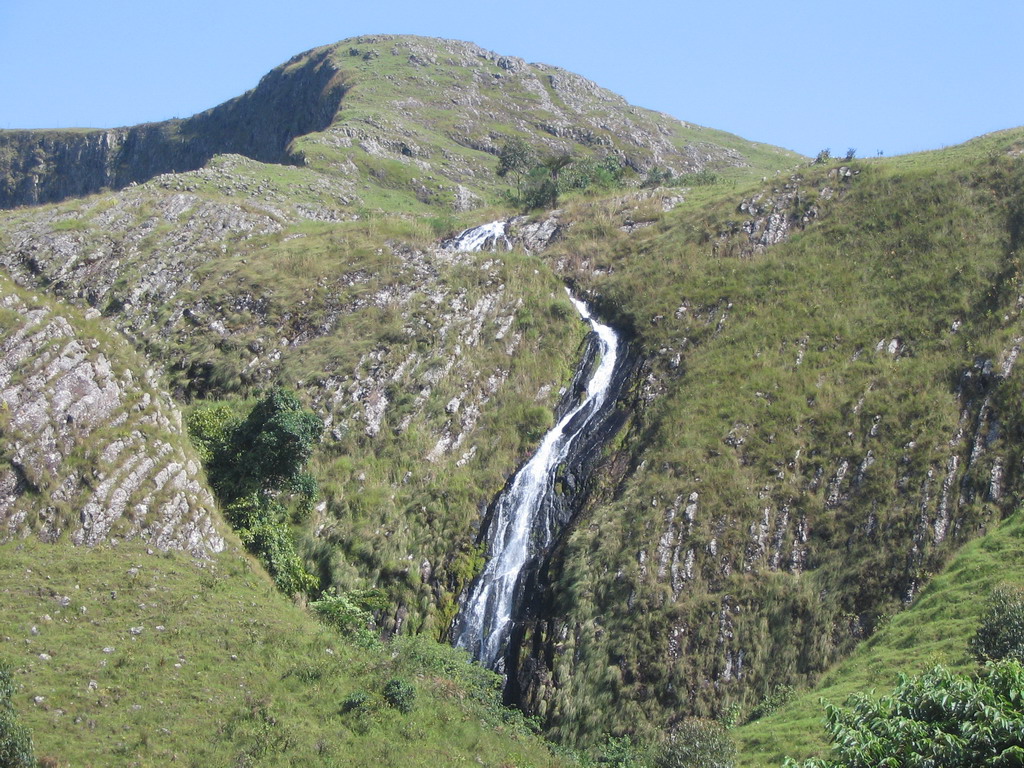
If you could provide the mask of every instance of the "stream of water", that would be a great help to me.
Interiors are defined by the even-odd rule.
[[[472,586],[456,622],[454,637],[455,644],[466,649],[486,666],[500,668],[515,616],[517,583],[525,567],[549,548],[558,532],[553,518],[556,476],[559,466],[569,458],[575,444],[600,422],[599,415],[611,392],[616,363],[620,350],[620,339],[613,329],[595,320],[585,304],[570,295],[570,299],[584,321],[588,322],[597,336],[597,354],[600,359],[587,382],[585,396],[564,414],[558,422],[544,437],[539,447],[495,501],[488,536],[487,565]],[[487,235],[468,237],[466,242],[485,242]],[[581,364],[581,369],[591,368],[589,356]]]

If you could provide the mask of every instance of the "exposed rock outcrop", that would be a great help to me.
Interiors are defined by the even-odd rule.
[[[272,70],[248,93],[193,117],[123,128],[76,131],[0,131],[0,208],[47,203],[142,182],[159,175],[200,169],[216,155],[234,153],[262,162],[301,165],[332,176],[359,177],[414,197],[416,202],[464,211],[474,207],[500,186],[494,175],[495,156],[510,135],[523,135],[539,155],[569,153],[577,157],[614,158],[641,173],[657,165],[679,174],[752,164],[740,139],[722,142],[723,135],[627,104],[623,98],[570,71],[500,55],[470,43],[408,36],[375,35],[355,38],[309,51]],[[795,154],[775,149],[780,169],[799,159]]]
[[[46,203],[94,193],[106,188],[118,189],[167,173],[197,170],[218,154],[237,153],[265,162],[301,163],[301,158],[289,151],[292,139],[325,128],[335,115],[347,87],[326,47],[300,55],[267,74],[255,89],[224,104],[189,118],[106,130],[72,131],[0,131],[0,208]]]
[[[99,325],[14,288],[5,278],[0,278],[0,443],[0,539],[35,534],[48,541],[67,536],[76,544],[92,545],[124,538],[142,538],[158,549],[184,549],[200,557],[222,550],[225,544],[214,523],[214,502],[202,479],[201,469],[182,435],[180,414],[157,387],[154,374],[139,364],[124,342],[110,338]]]

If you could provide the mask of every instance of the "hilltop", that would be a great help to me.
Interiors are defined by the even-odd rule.
[[[374,35],[355,38],[300,54],[267,74],[251,92],[190,118],[109,130],[41,131],[0,131],[0,207],[51,202],[143,182],[158,175],[198,170],[218,155],[237,154],[259,162],[297,166],[324,173],[321,204],[419,210],[424,206],[474,208],[497,189],[492,161],[504,141],[520,135],[550,153],[615,158],[638,172],[662,165],[677,174],[734,168],[768,171],[796,163],[795,154],[631,106],[620,97],[569,71],[491,52],[469,43],[408,36]]]
[[[240,412],[273,385],[292,388],[326,427],[310,465],[321,493],[312,509],[288,508],[288,525],[319,590],[384,591],[373,625],[388,637],[447,640],[461,594],[483,567],[487,507],[564,408],[587,335],[563,290],[567,284],[628,339],[630,377],[615,405],[618,417],[587,481],[565,470],[558,485],[571,515],[522,606],[505,695],[561,744],[596,750],[610,734],[657,745],[689,715],[739,723],[757,714],[783,689],[805,690],[799,723],[818,683],[837,680],[836,667],[914,604],[965,543],[989,536],[1019,505],[1022,398],[1024,130],[1005,131],[937,152],[894,158],[806,158],[631,106],[578,75],[453,41],[383,35],[361,37],[296,56],[238,99],[186,120],[101,132],[0,132],[1,188],[0,259],[9,300],[67,320],[71,336],[107,350],[122,383],[160,406],[159,439],[191,461],[176,415],[210,402]],[[80,492],[53,515],[29,492],[8,535],[76,541],[75,513],[106,466],[87,451],[68,448]],[[537,173],[558,186],[557,205],[524,212],[512,180],[497,175],[503,149],[518,140],[531,151]],[[229,553],[207,545],[225,589],[244,605],[257,577],[222,558],[239,556],[199,476],[189,513],[221,533]],[[444,243],[460,226],[505,221],[509,238],[480,253],[460,253]],[[554,157],[578,168],[615,168],[598,182],[574,185],[543,164]],[[750,765],[778,757],[778,744],[754,730],[745,733]],[[456,668],[437,662],[417,686],[462,701],[443,681]],[[318,633],[284,598],[265,598],[270,611]],[[124,564],[103,547],[94,550],[98,573],[117,574]],[[18,456],[26,440],[3,424],[5,458]],[[49,403],[58,389],[31,370],[36,400]],[[393,714],[379,709],[367,733],[403,727]],[[10,621],[25,624],[42,608],[14,602]],[[295,707],[290,683],[269,685],[281,707]],[[188,578],[167,595],[172,602],[200,592]],[[256,729],[262,709],[245,704],[251,714],[227,719]],[[500,736],[490,748],[496,762],[516,749]],[[120,421],[96,429],[116,440],[129,428]],[[18,339],[13,313],[3,325],[5,345]],[[389,665],[352,648],[352,664]],[[26,688],[48,678],[34,666],[23,673]],[[128,533],[143,538],[151,519],[142,516]],[[34,714],[34,730],[58,727]],[[68,432],[58,408],[53,430]]]

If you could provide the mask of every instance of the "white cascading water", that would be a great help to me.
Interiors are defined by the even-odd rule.
[[[585,398],[561,418],[557,425],[546,434],[537,450],[502,493],[495,505],[486,567],[476,581],[463,607],[457,626],[455,644],[466,649],[486,666],[493,668],[501,662],[512,625],[516,585],[523,568],[533,556],[546,550],[552,544],[555,534],[548,510],[557,468],[567,458],[575,440],[587,431],[607,399],[618,353],[619,339],[611,328],[593,319],[584,303],[570,296],[575,307],[598,335],[600,347],[600,362],[587,385]]]
[[[585,398],[561,418],[556,426],[547,433],[533,456],[519,471],[495,503],[489,539],[488,560],[484,570],[476,580],[464,604],[456,625],[455,644],[466,649],[485,665],[492,668],[499,666],[510,634],[515,607],[514,603],[517,581],[528,562],[551,545],[555,535],[550,513],[557,469],[565,461],[578,437],[592,427],[609,394],[619,350],[619,338],[613,329],[596,321],[585,304],[570,295],[570,299],[584,320],[588,321],[599,339],[600,361],[587,384]],[[504,230],[485,225],[462,233],[455,242],[482,244],[499,233],[504,238]]]
[[[506,223],[504,219],[465,230],[461,233],[444,244],[446,250],[472,252],[480,251],[485,249],[496,250],[498,243],[502,244],[505,250],[511,250],[512,245],[506,233]]]

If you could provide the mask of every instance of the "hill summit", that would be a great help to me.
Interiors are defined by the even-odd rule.
[[[733,136],[632,106],[621,97],[570,71],[488,51],[471,43],[410,36],[375,35],[354,38],[300,54],[268,73],[252,91],[190,118],[106,130],[0,131],[0,207],[46,203],[143,182],[160,174],[197,170],[216,155],[238,154],[260,162],[305,165],[338,178],[345,198],[358,199],[364,181],[410,194],[420,203],[467,208],[479,202],[481,193],[494,189],[493,161],[503,142],[518,135],[551,153],[615,158],[636,170],[645,171],[656,165],[681,173],[765,164],[775,168],[791,165],[797,155],[749,143]]]
[[[929,583],[972,538],[984,545],[1024,494],[1024,264],[1024,130],[1007,131],[939,152],[892,158],[806,158],[637,108],[575,74],[457,42],[402,36],[365,36],[303,54],[272,71],[248,94],[192,118],[120,130],[0,133],[0,223],[0,349],[20,350],[19,334],[39,338],[0,393],[18,408],[0,413],[2,487],[17,487],[6,535],[92,544],[98,573],[115,567],[102,539],[116,537],[132,561],[165,542],[206,555],[225,579],[188,579],[166,595],[183,612],[210,591],[210,613],[195,621],[196,642],[220,668],[236,642],[213,625],[236,617],[213,593],[257,614],[262,605],[231,563],[243,541],[226,529],[179,423],[218,413],[231,425],[273,388],[284,387],[324,425],[301,497],[264,487],[277,506],[234,507],[235,515],[262,510],[310,573],[307,600],[374,598],[360,620],[373,637],[446,641],[469,588],[486,567],[497,495],[579,398],[593,346],[565,287],[625,340],[621,388],[609,398],[610,420],[583,473],[560,461],[552,485],[562,525],[522,579],[503,661],[505,699],[536,716],[547,736],[580,749],[681,742],[689,718],[755,721],[795,691],[831,678],[837,663],[879,636],[907,606],[927,607]],[[216,761],[242,764],[244,743],[283,722],[281,764],[363,739],[384,745],[379,764],[402,764],[387,738],[458,734],[464,721],[406,721],[384,692],[402,669],[368,660],[375,673],[358,691],[333,663],[286,672],[272,663],[258,696],[226,705],[245,680],[226,677],[209,728],[229,737]],[[94,676],[107,641],[93,641],[88,669],[74,676],[60,655],[23,642],[44,610],[40,583],[24,578],[22,598],[0,602],[2,625],[22,627],[4,640],[30,684],[77,685],[84,721],[97,706],[87,682],[126,687],[128,678]],[[158,698],[179,703],[197,691],[180,648],[154,633],[153,655],[109,665],[112,673],[169,661],[184,690]],[[532,152],[526,174],[556,188],[558,201],[525,202],[500,166],[518,144]],[[457,704],[477,694],[448,684],[462,667],[425,655],[414,686]],[[25,692],[17,702],[42,742],[71,743],[79,723],[50,713]],[[117,601],[117,647],[151,639],[134,602]],[[71,381],[49,375],[50,363],[81,371],[83,394],[110,388],[117,401],[88,412]],[[571,171],[605,163],[619,172],[585,187],[564,184]],[[490,246],[460,251],[451,235],[486,222]],[[140,719],[132,737],[152,760],[164,741]],[[500,730],[490,764],[546,764],[514,757]],[[46,510],[56,473],[72,478],[60,504]],[[332,710],[308,717],[290,706],[301,697]],[[124,514],[76,515],[84,505],[114,505]],[[171,552],[150,568],[185,561],[189,554]],[[193,763],[204,756],[184,734]],[[331,677],[326,696],[307,694]],[[318,629],[311,653],[326,654]],[[246,642],[262,656],[259,632]],[[30,558],[44,545],[23,541]]]

